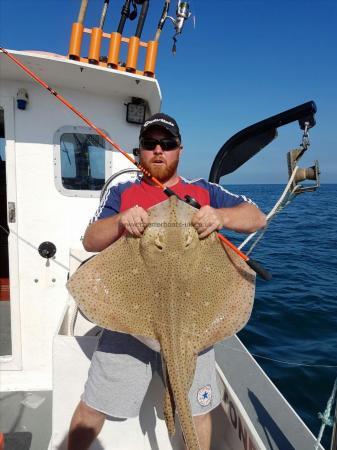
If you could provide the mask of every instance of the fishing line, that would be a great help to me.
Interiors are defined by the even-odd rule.
[[[12,230],[9,231],[6,229],[1,225],[0,224],[0,228],[4,231],[5,231],[8,236],[11,234],[15,235],[17,238],[35,250],[38,251],[38,247],[34,246],[33,244],[22,237],[19,234]],[[57,265],[58,265],[64,269],[68,272],[69,272],[70,268],[66,266],[57,260],[53,257],[48,260],[49,262],[51,261]]]
[[[10,234],[8,230],[1,225],[0,224],[0,228],[4,231],[5,231],[5,232],[9,237],[9,233]]]
[[[276,359],[253,353],[247,350],[247,351],[241,350],[233,347],[230,347],[222,343],[223,344],[219,344],[226,350],[232,350],[241,353],[247,354],[247,352],[252,356],[271,361],[289,365],[296,366],[312,367],[329,368],[337,368],[337,365],[314,364],[309,364],[302,362],[295,362],[283,360]]]
[[[105,133],[100,129],[78,110],[68,101],[58,93],[26,66],[4,48],[0,47],[1,51],[33,79],[47,90],[62,103],[66,106],[85,122],[89,127],[93,129],[116,149],[121,153],[156,185],[161,188],[168,197],[175,196],[180,200],[192,205],[198,209],[202,206],[189,196],[185,196],[185,199],[180,198],[177,194],[168,187],[163,184],[139,163],[125,151]],[[272,276],[260,263],[250,258],[242,252],[233,244],[229,240],[219,233],[217,233],[218,238],[226,245],[232,249],[241,259],[245,261],[248,266],[265,280],[270,280]]]

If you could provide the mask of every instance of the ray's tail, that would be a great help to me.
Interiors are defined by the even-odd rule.
[[[192,414],[188,395],[193,379],[196,363],[196,355],[184,345],[175,346],[174,351],[168,351],[168,348],[161,341],[162,351],[166,367],[166,379],[167,386],[164,403],[164,410],[165,418],[168,428],[170,434],[175,431],[174,424],[174,405],[176,406],[182,431],[185,441],[186,446],[188,450],[200,450],[200,448]],[[179,358],[175,357],[179,353]]]

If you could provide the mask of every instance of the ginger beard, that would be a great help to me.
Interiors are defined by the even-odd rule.
[[[140,164],[151,173],[151,175],[159,180],[160,182],[164,183],[171,179],[176,173],[179,161],[179,152],[176,159],[169,163],[163,158],[158,156],[153,156],[149,162],[147,162],[142,158],[141,151],[140,156]],[[158,165],[154,162],[159,160],[162,161],[162,164]]]

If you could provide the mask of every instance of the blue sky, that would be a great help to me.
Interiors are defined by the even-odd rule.
[[[195,18],[196,28],[190,18],[179,40],[176,57],[171,54],[173,27],[167,22],[162,35],[157,66],[157,75],[163,94],[162,110],[174,116],[180,124],[184,142],[184,152],[181,164],[181,173],[188,177],[207,177],[214,157],[224,142],[241,129],[265,118],[310,100],[314,100],[318,106],[317,124],[310,132],[311,147],[300,165],[311,166],[315,158],[320,161],[322,183],[337,183],[337,136],[336,129],[337,107],[337,4],[336,0],[213,0],[192,0],[190,4]],[[67,54],[71,25],[77,18],[80,0],[0,0],[0,41],[3,46],[13,49],[33,49]],[[280,137],[236,172],[222,179],[223,183],[285,183],[287,178],[286,152],[300,144],[302,131],[294,124],[280,129]],[[141,39],[152,39],[163,5],[163,0],[151,0],[148,20]],[[116,29],[123,0],[111,0],[105,30],[109,32]],[[97,26],[103,0],[89,0],[86,26]],[[129,23],[125,30],[125,35],[132,35],[136,23]],[[172,0],[171,14],[174,14],[176,1]]]

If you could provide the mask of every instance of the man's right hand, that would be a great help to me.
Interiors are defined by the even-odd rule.
[[[146,210],[141,207],[137,205],[133,207],[120,213],[120,224],[124,227],[127,232],[133,236],[137,237],[141,237],[145,229],[149,222],[149,216]]]

